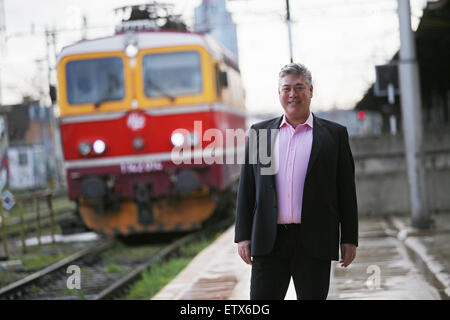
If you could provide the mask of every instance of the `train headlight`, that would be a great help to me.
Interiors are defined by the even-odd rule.
[[[185,141],[185,138],[183,134],[179,132],[176,132],[172,134],[171,139],[172,144],[176,147],[180,147],[184,145]]]
[[[104,153],[106,149],[106,145],[104,141],[99,139],[97,140],[95,140],[93,144],[93,149],[96,154],[100,154]]]
[[[91,151],[91,145],[87,142],[81,142],[78,147],[78,149],[81,155],[85,156],[89,154]]]
[[[130,58],[133,58],[137,56],[139,50],[138,49],[134,44],[130,44],[126,46],[125,51],[126,55]]]

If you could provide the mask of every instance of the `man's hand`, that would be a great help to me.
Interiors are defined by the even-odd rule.
[[[346,267],[351,264],[354,259],[356,256],[356,246],[353,244],[347,244],[343,243],[342,245],[341,243],[341,258],[340,263],[341,261],[341,267]]]
[[[243,259],[244,262],[250,265],[252,264],[250,249],[250,240],[246,240],[238,243],[238,252],[239,256]]]

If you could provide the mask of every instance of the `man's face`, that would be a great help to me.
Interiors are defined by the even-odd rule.
[[[313,97],[313,85],[309,86],[304,76],[302,75],[288,75],[281,79],[280,85],[278,90],[279,98],[288,119],[297,120],[302,120],[309,115],[309,111],[312,95]]]

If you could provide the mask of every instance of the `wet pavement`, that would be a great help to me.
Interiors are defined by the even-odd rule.
[[[450,214],[433,215],[436,227],[427,231],[421,231],[410,227],[410,218],[406,216],[382,217],[360,217],[359,229],[360,233],[356,260],[347,268],[342,268],[337,261],[332,264],[329,300],[429,300],[450,299]],[[234,226],[232,226],[210,246],[203,251],[170,283],[157,294],[152,299],[165,299],[208,300],[212,299],[229,300],[249,300],[249,294],[251,267],[242,262],[237,253],[237,245],[233,243],[234,233]],[[292,281],[285,299],[296,299]]]
[[[395,217],[390,220],[397,230],[401,230],[398,235],[399,240],[403,242],[409,250],[413,252],[413,257],[416,263],[423,272],[426,277],[434,286],[438,288],[443,299],[450,299],[450,214],[436,214],[431,217],[434,221],[434,227],[430,230],[422,231],[410,227],[410,219],[407,217]]]
[[[376,218],[361,218],[360,223],[360,240],[356,260],[347,268],[341,268],[338,262],[333,262],[332,275],[332,285],[328,299],[389,300],[435,300],[442,299],[442,288],[430,279],[430,275],[417,258],[416,253],[408,248],[404,242],[407,238],[403,240],[398,239],[398,231],[403,232],[403,228],[399,230],[393,228],[390,219]],[[408,223],[408,218],[404,216],[405,227]]]

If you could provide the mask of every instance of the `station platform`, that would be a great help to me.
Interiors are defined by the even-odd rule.
[[[356,258],[349,267],[343,269],[337,261],[332,262],[328,300],[347,300],[351,299],[364,300],[431,300],[450,299],[450,213],[434,216],[436,228],[426,231],[416,230],[410,227],[408,217],[365,217],[359,219],[359,245]],[[234,226],[230,226],[215,242],[198,254],[182,272],[154,296],[152,300],[249,300],[251,267],[243,262],[237,252],[237,246],[234,242]],[[285,300],[295,300],[296,296],[292,279]]]

